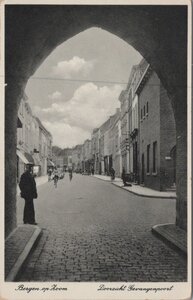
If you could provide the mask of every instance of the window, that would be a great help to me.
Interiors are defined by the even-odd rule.
[[[141,108],[141,121],[143,118],[143,110]]]
[[[146,104],[146,115],[148,115],[149,110],[148,101]]]
[[[147,173],[151,172],[150,171],[150,145],[147,145]]]
[[[153,145],[153,173],[156,173],[157,171],[157,142],[154,142]]]
[[[145,104],[144,106],[144,119],[145,117]]]

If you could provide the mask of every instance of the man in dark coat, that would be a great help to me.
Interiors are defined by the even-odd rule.
[[[35,221],[35,215],[33,199],[36,198],[37,198],[37,194],[36,183],[34,178],[31,173],[32,171],[32,165],[26,165],[26,169],[24,173],[21,176],[20,182],[19,185],[21,192],[21,197],[25,199],[25,204],[24,209],[23,220],[24,224],[32,224],[37,225],[37,223]]]

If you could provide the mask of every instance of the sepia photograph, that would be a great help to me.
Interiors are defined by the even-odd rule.
[[[2,188],[4,192],[2,244],[4,251],[2,268],[4,272],[1,284],[1,295],[7,299],[105,299],[183,299],[191,296],[191,271],[189,265],[191,261],[191,124],[191,100],[190,41],[191,1],[142,2],[135,5],[132,1],[114,2],[74,2],[70,1],[48,2],[2,1],[1,5],[2,95],[4,109],[1,113],[4,130],[4,153],[2,160],[4,181]]]

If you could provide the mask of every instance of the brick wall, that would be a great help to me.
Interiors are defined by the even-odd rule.
[[[16,226],[16,189],[17,167],[16,149],[17,141],[17,114],[19,106],[20,100],[22,97],[22,90],[19,85],[16,85],[13,79],[13,84],[9,86],[6,90],[5,112],[5,238],[9,235]]]
[[[155,73],[152,73],[149,78],[146,82],[139,96],[139,134],[140,144],[139,153],[140,161],[139,159],[140,165],[140,181],[141,183],[142,161],[142,155],[144,152],[144,166],[145,164],[144,173],[144,185],[151,188],[158,190],[160,189],[160,159],[159,161],[160,153],[160,81],[158,77]],[[153,142],[157,141],[157,174],[153,174]],[[148,115],[141,121],[141,109],[143,110],[146,104],[148,100],[148,106],[149,110]],[[147,175],[147,147],[150,143],[150,171]]]
[[[160,185],[161,190],[164,190],[172,186],[174,182],[174,168],[175,160],[171,156],[171,152],[172,148],[176,145],[176,129],[174,116],[172,107],[170,99],[169,99],[166,91],[161,84],[160,89],[160,145],[161,149],[160,154],[160,160],[161,166],[160,170],[161,180],[161,187]],[[171,159],[167,161],[166,157],[171,157]]]

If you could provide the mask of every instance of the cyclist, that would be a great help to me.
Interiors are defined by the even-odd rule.
[[[51,181],[52,170],[50,168],[48,171],[48,181]]]
[[[54,175],[54,179],[53,177],[54,181],[55,189],[57,187],[57,183],[59,178],[58,170],[56,169],[55,168]]]

